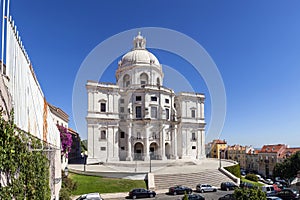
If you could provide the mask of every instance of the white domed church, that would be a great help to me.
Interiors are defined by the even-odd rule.
[[[133,49],[124,55],[118,64],[118,68],[116,71],[116,84],[87,81],[86,87],[88,95],[87,130],[88,130],[88,163],[141,160],[146,161],[150,159],[160,160],[173,159],[200,159],[205,157],[205,133],[204,102],[205,96],[199,93],[183,92],[175,94],[173,90],[163,86],[163,80],[164,76],[161,65],[156,57],[146,49],[146,40],[140,33],[133,39]]]

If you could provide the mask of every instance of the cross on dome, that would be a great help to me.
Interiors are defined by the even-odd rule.
[[[146,47],[146,39],[142,36],[140,31],[139,31],[137,36],[135,37],[133,42],[134,44],[134,49],[133,47],[134,51],[136,49],[145,49]]]

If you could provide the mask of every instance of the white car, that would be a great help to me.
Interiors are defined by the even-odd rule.
[[[90,194],[86,194],[82,195],[75,200],[103,200],[100,195],[99,193],[88,193]]]
[[[274,196],[269,196],[271,197],[267,197],[267,200],[283,200],[281,198]]]
[[[199,192],[203,193],[204,192],[215,192],[217,191],[217,187],[212,186],[208,184],[198,184],[196,187],[196,191]]]

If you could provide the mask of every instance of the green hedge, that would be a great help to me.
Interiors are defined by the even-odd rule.
[[[245,177],[245,179],[256,182],[258,181],[258,177],[254,174],[247,174]]]
[[[239,178],[241,178],[240,165],[238,164],[235,165],[226,167],[223,168],[225,169],[232,174]]]

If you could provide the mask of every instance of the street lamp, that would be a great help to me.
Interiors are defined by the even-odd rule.
[[[152,152],[150,150],[150,170],[149,170],[151,174],[152,169],[151,171],[151,162]]]
[[[82,152],[81,155],[84,160],[83,159],[84,169],[84,173],[86,170],[86,164],[88,155],[86,150],[85,152]]]
[[[223,167],[222,166],[221,163],[221,156],[222,150],[220,148],[219,155],[219,168]]]
[[[65,167],[64,172],[65,177],[68,177],[68,167]]]

